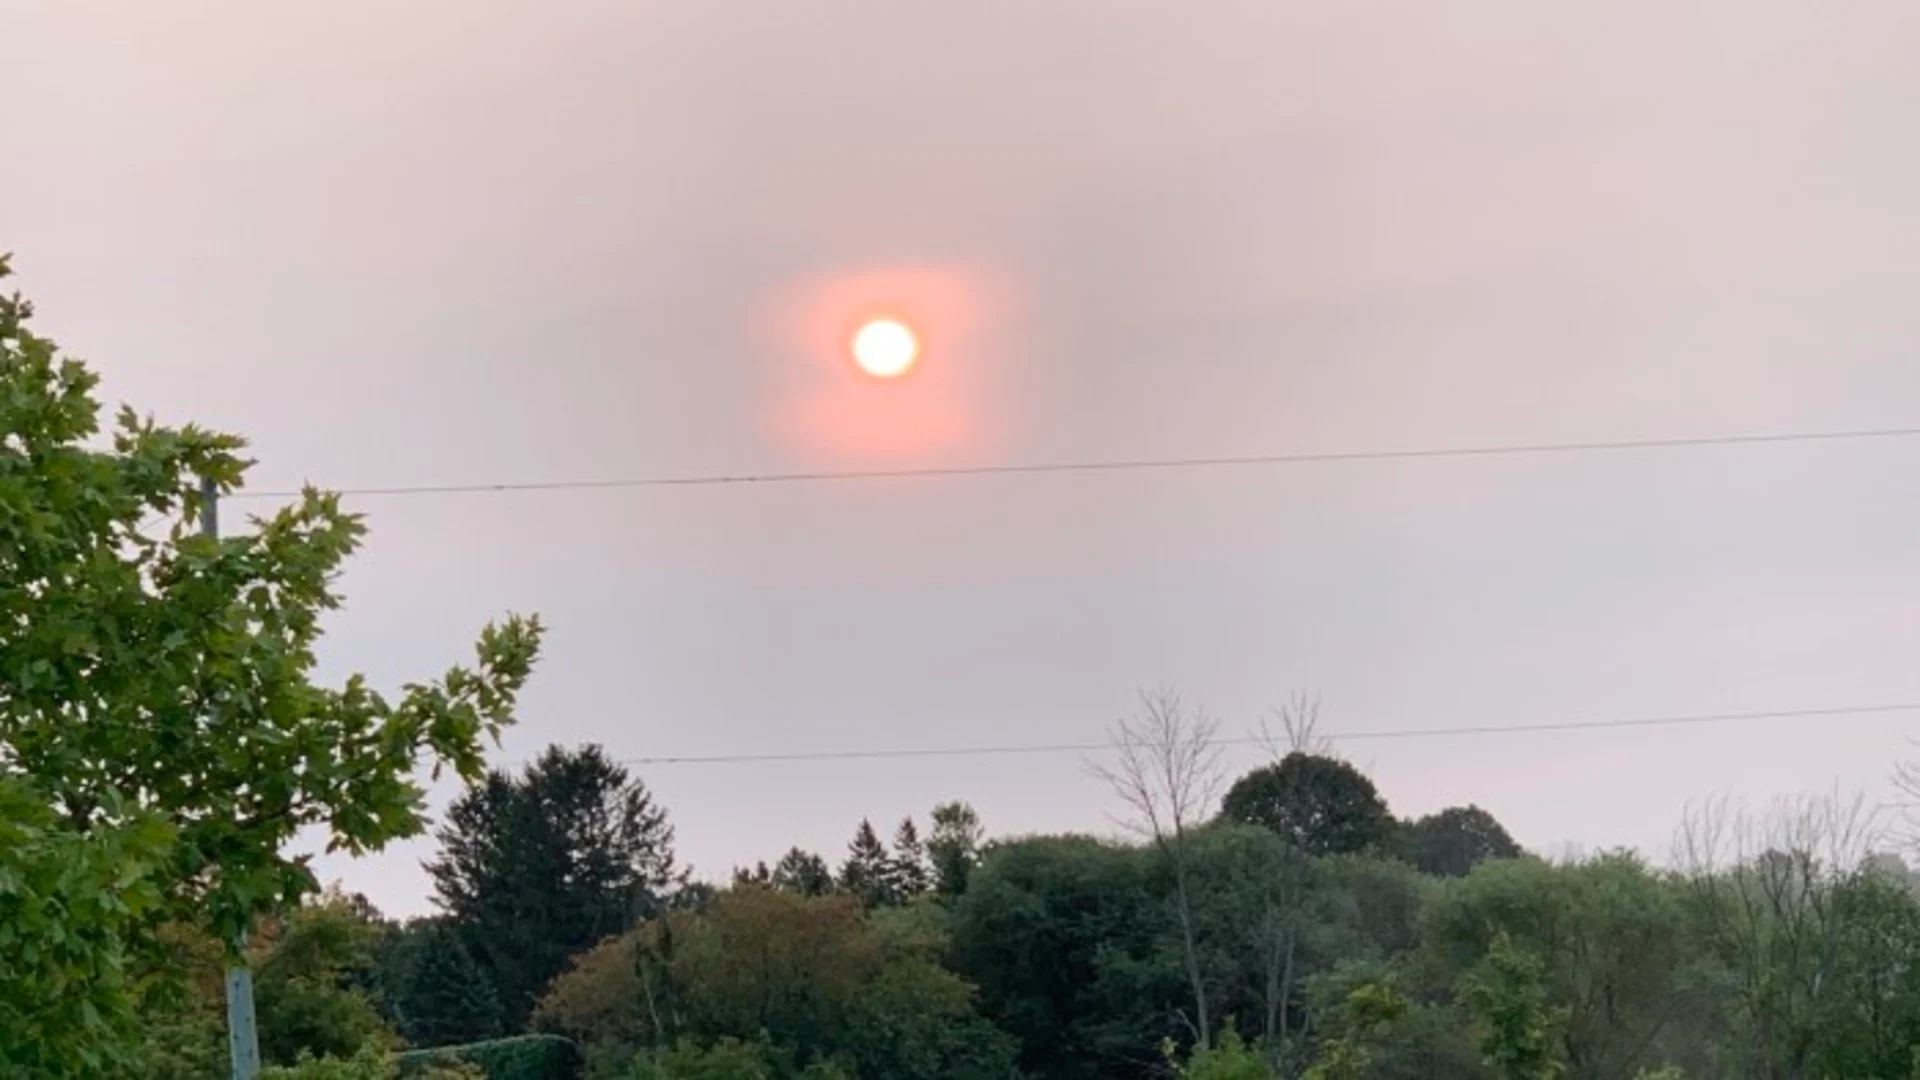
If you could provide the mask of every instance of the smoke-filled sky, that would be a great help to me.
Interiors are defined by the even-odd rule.
[[[48,333],[104,371],[108,398],[250,435],[259,487],[397,485],[1385,449],[1844,429],[1920,423],[1920,17],[1908,0],[1822,5],[1776,0],[1415,0],[504,2],[167,3],[2,0],[0,235]],[[1238,736],[1295,692],[1319,696],[1328,731],[1503,725],[1920,700],[1920,439],[1241,469],[355,499],[373,528],[325,653],[329,677],[363,669],[385,686],[440,671],[499,612],[539,611],[553,632],[501,761],[590,740],[621,757],[1097,741],[1143,687],[1172,686]],[[1476,801],[1535,849],[1635,845],[1659,856],[1689,797],[1861,786],[1879,798],[1919,715],[1349,743],[1400,814]],[[1010,757],[644,767],[640,773],[674,815],[682,856],[708,877],[798,843],[837,855],[861,816],[883,824],[965,797],[997,832],[1109,829],[1114,803],[1074,753]],[[854,375],[837,350],[859,317],[882,308],[913,321],[926,350],[912,377],[885,385]],[[399,914],[426,911],[425,840],[320,869]]]

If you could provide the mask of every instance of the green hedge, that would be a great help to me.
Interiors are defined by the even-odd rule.
[[[490,1080],[578,1080],[582,1072],[582,1057],[576,1045],[565,1038],[549,1035],[528,1035],[456,1046],[410,1051],[398,1055],[397,1060],[402,1078],[415,1075],[432,1063],[464,1062],[479,1066]]]

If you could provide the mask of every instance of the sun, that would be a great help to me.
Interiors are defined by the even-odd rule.
[[[851,347],[853,358],[861,370],[876,378],[889,379],[900,377],[913,368],[919,356],[919,343],[913,331],[902,322],[891,318],[878,318],[867,322],[852,336]]]

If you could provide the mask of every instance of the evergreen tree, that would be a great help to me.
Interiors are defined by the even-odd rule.
[[[967,880],[979,857],[979,850],[983,832],[978,815],[966,802],[955,801],[936,806],[931,815],[933,831],[926,845],[933,874],[933,885],[940,896],[947,898],[957,897],[965,891]]]
[[[497,770],[455,802],[439,835],[443,852],[428,864],[438,903],[458,926],[469,953],[494,983],[508,1028],[520,1028],[543,987],[580,951],[666,909],[687,877],[673,862],[673,829],[644,786],[593,745],[572,752],[552,746],[518,779]]]
[[[733,872],[732,883],[735,888],[746,887],[769,887],[773,885],[772,873],[765,861],[758,861],[751,869],[744,867],[736,867]]]
[[[795,847],[783,856],[772,870],[771,882],[775,888],[808,896],[820,896],[835,892],[836,884],[831,869],[821,856]]]
[[[503,1033],[501,1006],[492,983],[473,958],[458,932],[443,919],[419,920],[403,929],[390,947],[391,956],[383,976],[385,1004],[391,1022],[411,1045],[422,1048],[465,1043],[496,1037]]]
[[[856,897],[865,906],[870,908],[895,905],[899,900],[892,890],[889,853],[878,837],[869,820],[862,819],[849,846],[849,856],[840,871],[840,889]]]
[[[902,820],[895,833],[893,851],[887,867],[889,890],[896,902],[904,903],[926,892],[929,887],[931,878],[926,848],[912,819],[908,817]]]

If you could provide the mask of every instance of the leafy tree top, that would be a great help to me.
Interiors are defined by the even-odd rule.
[[[1566,1020],[1566,1009],[1550,1005],[1545,985],[1545,965],[1537,956],[1516,945],[1505,934],[1497,935],[1482,965],[1462,978],[1458,995],[1480,1022],[1480,1041],[1484,1062],[1506,1080],[1554,1080],[1567,1070],[1559,1049]]]
[[[474,667],[457,667],[388,699],[356,674],[335,688],[313,681],[321,617],[341,603],[334,582],[365,531],[359,516],[342,511],[337,496],[310,490],[231,537],[198,535],[202,480],[223,494],[241,488],[248,466],[241,438],[193,427],[167,428],[123,408],[110,434],[102,437],[96,375],[27,328],[32,306],[15,294],[0,297],[0,591],[0,757],[33,777],[53,807],[77,830],[112,824],[123,808],[159,812],[179,837],[165,882],[176,909],[201,917],[224,941],[235,942],[257,913],[291,903],[318,886],[304,860],[281,852],[302,829],[321,828],[330,848],[362,853],[424,829],[423,792],[413,778],[424,766],[478,779],[484,745],[512,721],[513,703],[536,658],[539,621],[514,617],[481,632]],[[162,536],[148,530],[171,519]]]
[[[1464,876],[1483,860],[1518,858],[1524,853],[1504,827],[1486,810],[1471,804],[1464,807],[1451,807],[1409,823],[1405,831],[1405,854],[1422,873],[1451,877]]]
[[[1304,851],[1319,856],[1385,850],[1391,843],[1396,823],[1371,780],[1350,764],[1337,759],[1295,751],[1276,764],[1250,771],[1235,783],[1222,801],[1222,816],[1229,820],[1266,826]]]

